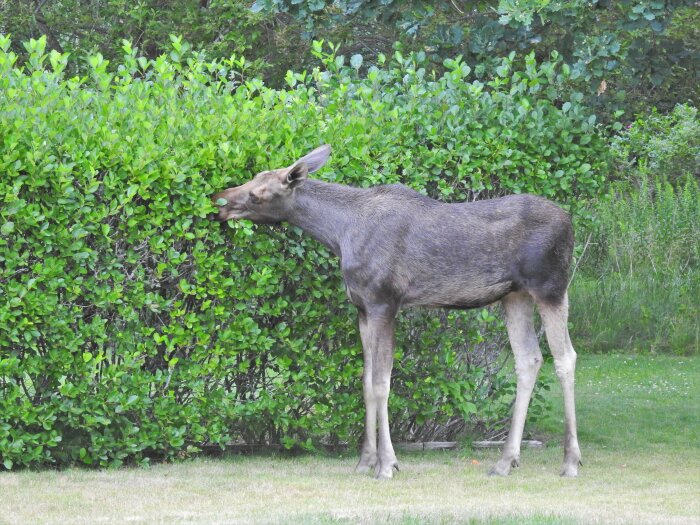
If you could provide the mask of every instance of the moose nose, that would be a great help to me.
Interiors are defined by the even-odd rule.
[[[222,197],[220,193],[211,196],[211,200],[213,204],[219,208],[228,204],[228,200],[226,198]],[[220,216],[220,211],[218,212],[211,213],[207,216],[208,220],[218,220]]]

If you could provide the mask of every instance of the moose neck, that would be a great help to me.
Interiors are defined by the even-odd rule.
[[[299,227],[313,237],[331,249],[339,257],[341,240],[348,225],[353,222],[359,213],[359,201],[363,190],[342,185],[322,182],[317,180],[307,179],[295,189],[295,200],[293,208],[288,218],[288,222]]]

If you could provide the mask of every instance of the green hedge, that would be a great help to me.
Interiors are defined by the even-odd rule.
[[[307,445],[357,440],[362,425],[361,354],[354,313],[345,299],[336,261],[327,250],[295,228],[258,227],[246,222],[221,226],[205,219],[213,210],[207,195],[250,178],[256,171],[283,166],[322,142],[333,144],[334,155],[319,177],[359,185],[399,181],[437,197],[456,200],[513,191],[529,191],[547,195],[568,206],[596,194],[603,180],[605,145],[578,99],[560,100],[558,87],[568,74],[555,59],[538,65],[530,55],[516,72],[513,56],[503,59],[498,75],[487,84],[469,80],[469,68],[458,60],[447,61],[448,73],[437,79],[421,68],[421,56],[395,57],[359,76],[361,57],[356,56],[344,67],[343,58],[314,45],[322,66],[310,73],[288,73],[288,90],[271,90],[255,79],[242,79],[243,58],[209,63],[174,39],[171,55],[147,62],[125,41],[123,62],[112,66],[99,55],[89,58],[90,75],[65,79],[66,55],[44,53],[44,39],[27,42],[28,63],[18,64],[7,37],[0,37],[0,298],[0,456],[5,467],[79,463],[104,466],[186,456],[205,444],[224,444],[233,440]],[[512,381],[488,361],[505,344],[498,319],[485,310],[432,317],[414,313],[402,324],[391,408],[396,439],[426,436],[426,431],[457,420],[487,426],[503,418],[512,395]]]

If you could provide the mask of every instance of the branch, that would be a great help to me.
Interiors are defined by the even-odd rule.
[[[466,14],[461,10],[455,2],[454,0],[451,0],[451,2],[455,9],[462,15]]]
[[[577,260],[575,265],[570,279],[568,283],[567,288],[570,286],[575,276],[578,267],[580,263],[583,259],[588,246],[589,246],[592,233],[589,233],[586,240],[583,250],[580,257]]]
[[[42,9],[47,0],[36,0],[35,3],[34,14],[34,18],[41,32],[47,36],[47,40],[50,49],[54,49],[62,54],[64,51],[60,43],[47,23],[44,15]]]

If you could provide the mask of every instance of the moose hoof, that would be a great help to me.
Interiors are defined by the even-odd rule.
[[[562,468],[561,473],[561,477],[577,477],[578,473],[578,467],[582,465],[581,459],[581,455],[580,451],[576,447],[576,449],[566,451]]]
[[[377,464],[377,456],[376,452],[368,452],[366,453],[362,452],[358,463],[355,468],[355,473],[361,474],[365,474],[369,472],[374,469]]]
[[[512,459],[502,458],[491,468],[489,472],[489,476],[508,476],[510,472],[512,467],[518,467],[519,463],[518,459]]]
[[[370,457],[366,458],[360,458],[360,461],[355,468],[355,474],[367,474],[371,470],[377,465],[377,458],[375,457],[373,458]]]
[[[376,479],[383,480],[392,479],[393,475],[394,469],[398,472],[399,468],[398,462],[396,460],[386,463],[378,464],[376,471]]]
[[[565,462],[562,467],[561,476],[564,477],[578,477],[578,467],[583,464],[578,460],[570,462]]]
[[[369,472],[370,472],[370,470],[374,468],[374,464],[365,463],[361,461],[356,467],[355,466],[354,472],[358,474],[365,474]]]

